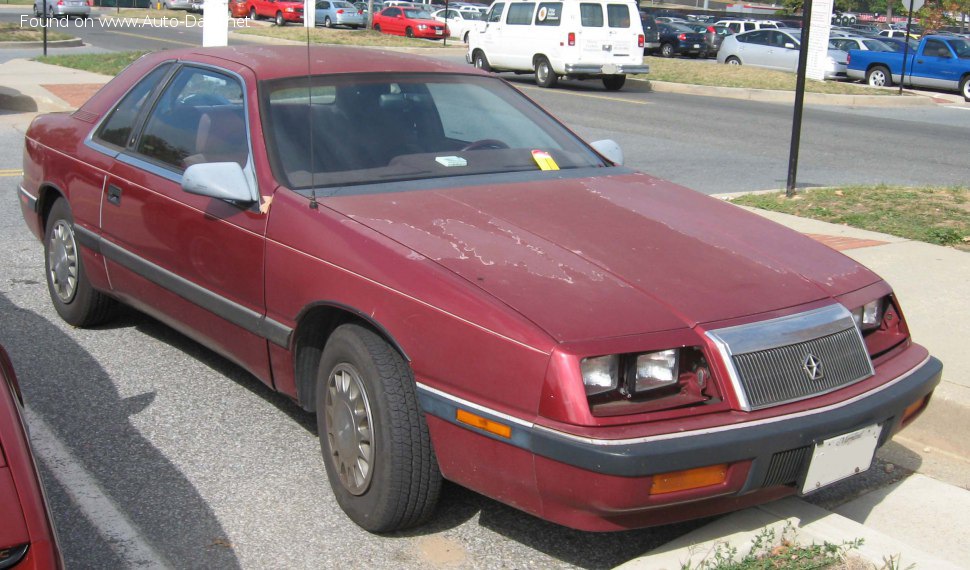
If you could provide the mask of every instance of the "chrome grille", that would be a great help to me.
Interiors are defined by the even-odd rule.
[[[864,344],[850,313],[840,305],[833,305],[777,319],[711,331],[707,334],[715,341],[732,370],[731,379],[744,409],[752,410],[803,399],[833,391],[871,376],[874,371]]]

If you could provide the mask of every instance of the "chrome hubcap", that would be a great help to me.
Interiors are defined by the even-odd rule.
[[[545,63],[540,63],[537,68],[536,72],[539,80],[542,82],[546,82],[548,78],[549,74],[549,70]]]
[[[49,278],[54,292],[62,302],[67,303],[73,299],[76,291],[78,271],[78,261],[76,245],[72,228],[66,220],[58,220],[52,230],[48,250],[48,258]]]
[[[341,363],[333,371],[328,379],[325,406],[327,433],[332,463],[344,487],[353,495],[360,495],[367,491],[372,477],[374,457],[374,445],[372,429],[372,413],[358,371],[351,364]]]
[[[885,79],[884,75],[880,72],[874,72],[871,77],[871,82],[873,86],[885,86]]]

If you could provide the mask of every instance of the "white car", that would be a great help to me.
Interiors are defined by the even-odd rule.
[[[763,29],[727,36],[724,40],[717,54],[718,63],[733,65],[748,65],[782,71],[796,72],[799,60],[800,30],[794,29]],[[848,53],[829,48],[826,68],[824,74],[825,79],[846,78]]]
[[[777,22],[768,20],[719,20],[713,25],[726,27],[732,30],[732,32],[737,33],[763,29],[776,29],[780,27]]]
[[[896,51],[894,48],[881,40],[868,37],[834,37],[829,40],[829,47],[835,49],[847,52],[854,49],[859,50],[864,50],[888,52]]]
[[[432,15],[434,19],[446,23],[448,27],[450,37],[458,38],[463,42],[467,44],[469,40],[469,35],[471,31],[476,30],[480,31],[485,27],[484,15],[477,11],[468,11],[452,9],[434,11]]]

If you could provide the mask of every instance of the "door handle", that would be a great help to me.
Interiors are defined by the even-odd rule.
[[[917,59],[919,60],[916,60],[916,62],[921,64],[925,62],[921,59]]]
[[[122,191],[119,187],[112,185],[108,185],[108,202],[116,206],[120,206],[121,197]]]

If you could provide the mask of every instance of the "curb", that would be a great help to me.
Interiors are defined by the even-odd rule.
[[[44,43],[41,39],[41,41],[10,41],[0,42],[0,49],[10,49],[33,48],[43,47]],[[80,47],[84,45],[80,38],[73,38],[68,40],[56,40],[47,42],[48,47],[62,48],[71,47]]]

